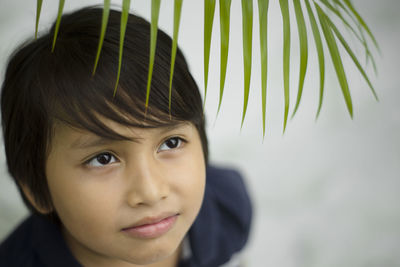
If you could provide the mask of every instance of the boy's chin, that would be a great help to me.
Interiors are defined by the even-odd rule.
[[[168,260],[168,258],[173,258],[178,259],[178,258],[180,254],[180,246],[176,247],[178,248],[172,249],[166,249],[155,251],[154,250],[144,251],[141,255],[137,255],[136,253],[129,258],[128,262],[137,265],[147,265],[166,260]]]

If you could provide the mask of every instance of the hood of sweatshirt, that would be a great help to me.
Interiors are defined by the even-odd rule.
[[[219,266],[229,261],[233,255],[242,250],[248,240],[252,218],[252,207],[248,192],[241,176],[238,172],[231,169],[216,168],[212,166],[208,166],[206,176],[206,185],[204,198],[201,209],[196,219],[189,232],[190,248],[192,256],[187,260],[192,264],[186,266],[207,267]]]

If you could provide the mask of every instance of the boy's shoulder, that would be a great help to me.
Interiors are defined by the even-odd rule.
[[[249,196],[246,185],[242,176],[240,172],[234,169],[228,168],[218,167],[212,166],[208,166],[206,170],[207,183],[206,188],[206,193],[212,193],[214,197],[218,199],[224,207],[229,208],[234,208],[235,211],[238,211],[238,208],[246,207],[250,208],[251,205]],[[251,213],[247,214],[246,211],[244,214],[242,209],[240,214],[247,218],[251,217]]]
[[[31,236],[33,229],[33,218],[29,217],[18,226],[0,245],[0,266],[25,266],[30,267],[31,265],[27,263],[32,261],[33,253],[31,253],[32,249],[32,240]]]
[[[57,262],[57,266],[70,267],[80,266],[66,247],[60,232],[58,226],[48,220],[37,215],[31,215],[18,226],[0,245],[0,266],[27,267],[55,266],[51,263]]]
[[[252,220],[252,204],[244,181],[240,173],[232,169],[208,166],[206,176],[207,181],[203,203],[200,211],[189,233],[192,252],[192,260],[196,261],[196,266],[219,266],[235,259],[235,255],[239,253],[244,247],[248,239]]]

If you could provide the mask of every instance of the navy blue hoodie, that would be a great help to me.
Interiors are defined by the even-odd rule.
[[[233,256],[242,250],[248,239],[252,215],[252,206],[246,188],[241,177],[238,172],[232,170],[217,168],[208,166],[206,174],[206,185],[204,199],[200,211],[185,240],[186,248],[179,263],[179,267],[218,267],[231,261]],[[83,267],[74,257],[67,246],[57,225],[38,215],[31,215],[8,236],[0,246],[0,267]]]

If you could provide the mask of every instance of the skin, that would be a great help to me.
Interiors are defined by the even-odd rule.
[[[151,129],[129,128],[107,120],[103,120],[107,125],[120,134],[136,139],[132,141],[105,140],[89,132],[75,129],[62,124],[57,124],[46,166],[48,184],[54,207],[63,223],[62,231],[68,246],[78,261],[86,267],[94,266],[98,267],[107,266],[119,267],[132,266],[176,266],[180,253],[182,240],[197,216],[203,199],[205,184],[205,165],[200,138],[196,129],[191,123],[186,123],[170,128],[163,127]],[[166,212],[179,215],[170,230],[162,235],[154,238],[144,238],[132,236],[121,230],[149,216],[158,216]],[[186,141],[179,141],[178,137]]]

